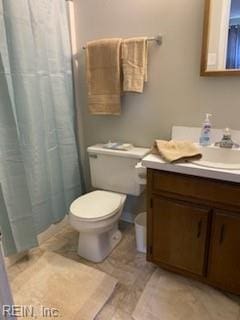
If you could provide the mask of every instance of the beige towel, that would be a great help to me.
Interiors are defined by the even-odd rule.
[[[144,84],[147,80],[147,74],[148,52],[148,43],[147,38],[130,38],[132,39],[127,39],[123,41],[122,46],[122,56],[123,78],[123,91],[128,91],[142,93],[144,88]]]
[[[121,39],[116,38],[114,39],[105,39],[89,42],[86,49],[86,67],[88,90],[88,105],[91,113],[98,115],[120,115],[120,109],[121,84],[120,77],[120,55]]]
[[[156,154],[160,154],[164,160],[171,163],[171,162],[175,162],[180,160],[183,161],[200,159],[202,156],[200,152],[196,146],[191,142],[187,141],[172,141],[156,140],[153,147],[152,152],[152,153]]]

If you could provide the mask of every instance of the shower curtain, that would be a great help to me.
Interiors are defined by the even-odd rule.
[[[240,67],[240,25],[232,25],[229,29],[228,41],[227,56],[227,63],[226,68],[229,69],[239,69]]]
[[[3,244],[5,256],[37,246],[37,235],[53,224],[63,219],[72,200],[82,194],[82,188],[74,124],[74,112],[73,89],[71,66],[71,55],[66,4],[66,0],[0,0],[0,226],[3,237]]]

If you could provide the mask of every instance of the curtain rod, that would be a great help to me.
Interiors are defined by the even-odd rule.
[[[160,35],[158,35],[155,37],[151,37],[147,38],[147,41],[155,41],[157,44],[158,45],[160,46],[162,43],[162,35],[158,34]],[[81,48],[85,50],[86,48],[86,46],[84,46]]]

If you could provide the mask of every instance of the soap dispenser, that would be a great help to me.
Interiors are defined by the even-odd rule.
[[[212,126],[209,118],[212,116],[211,114],[207,113],[206,116],[205,121],[203,123],[202,127],[201,134],[199,142],[201,146],[207,146],[211,144],[211,128]]]

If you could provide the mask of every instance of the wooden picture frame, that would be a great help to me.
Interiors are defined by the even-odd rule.
[[[205,0],[204,18],[203,29],[202,43],[201,64],[200,75],[205,77],[208,76],[240,76],[240,70],[238,69],[234,69],[214,70],[208,70],[207,67],[208,51],[209,39],[209,35],[210,15],[211,1],[214,1],[212,0]]]

